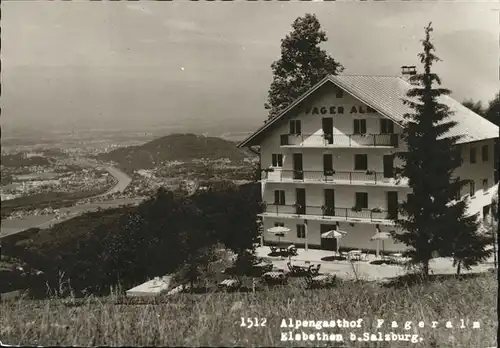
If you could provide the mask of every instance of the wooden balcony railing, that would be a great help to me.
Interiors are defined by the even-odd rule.
[[[381,172],[367,171],[344,171],[326,170],[322,171],[314,170],[304,170],[306,171],[290,170],[277,169],[272,171],[264,171],[263,179],[270,181],[275,181],[279,182],[288,181],[311,181],[326,182],[324,183],[343,181],[351,183],[356,182],[367,182],[376,184],[384,180],[395,178]]]
[[[329,146],[348,147],[371,146],[385,146],[398,147],[399,145],[400,134],[283,134],[280,138],[280,142],[281,146]]]
[[[391,220],[397,213],[393,212],[392,214],[386,210],[378,208],[366,209],[358,209],[337,207],[315,206],[302,206],[298,204],[287,205],[275,204],[269,204],[263,203],[263,213],[274,214],[278,216],[282,214],[287,214],[301,216],[318,216],[326,219],[331,218],[349,220],[363,219],[372,221],[385,220]]]

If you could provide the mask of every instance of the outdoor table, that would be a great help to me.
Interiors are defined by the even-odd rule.
[[[279,281],[284,281],[287,277],[287,275],[282,271],[271,271],[263,274],[262,277],[266,282]]]
[[[284,277],[285,275],[284,271],[270,271],[263,274],[263,277],[280,278]]]

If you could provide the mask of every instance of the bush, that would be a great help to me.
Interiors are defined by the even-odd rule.
[[[187,197],[183,192],[172,192],[161,189],[152,197],[137,207],[128,207],[92,212],[58,224],[42,233],[38,233],[10,247],[10,253],[45,272],[50,287],[57,289],[62,282],[69,282],[76,295],[88,292],[95,294],[107,293],[110,287],[119,284],[125,289],[156,276],[161,276],[178,271],[181,278],[194,282],[205,275],[208,264],[214,260],[213,247],[218,242],[240,255],[240,261],[252,255],[257,232],[255,216],[258,203],[255,197],[255,187],[222,186],[217,189]]]

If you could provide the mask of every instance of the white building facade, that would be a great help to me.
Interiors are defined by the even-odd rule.
[[[395,179],[394,168],[400,164],[395,154],[406,149],[401,137],[404,124],[404,114],[412,111],[402,102],[407,92],[412,86],[399,77],[363,76],[327,76],[282,112],[241,143],[239,147],[260,146],[260,163],[263,173],[261,182],[263,206],[262,217],[265,244],[273,244],[279,241],[292,243],[300,247],[335,250],[339,242],[341,248],[351,248],[373,250],[377,245],[369,238],[379,231],[386,232],[396,229],[390,217],[397,213],[398,204],[406,200],[411,191],[404,178]],[[452,131],[465,135],[458,146],[462,148],[463,164],[455,174],[470,183],[461,193],[462,198],[468,195],[471,201],[477,197],[491,194],[494,184],[494,141],[498,136],[498,127],[448,97],[442,99],[454,112],[453,119],[459,123]],[[347,233],[341,240],[321,239],[321,233],[332,230],[340,230]],[[284,226],[290,228],[291,232],[279,238],[265,232],[273,226]],[[406,247],[389,239],[383,244],[386,251],[401,251]],[[473,208],[485,215],[487,209],[482,206]]]

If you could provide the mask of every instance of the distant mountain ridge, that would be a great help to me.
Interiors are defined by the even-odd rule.
[[[133,169],[147,169],[152,168],[161,162],[176,161],[190,161],[196,159],[204,159],[215,160],[224,158],[228,158],[233,163],[243,162],[246,158],[252,158],[256,155],[245,149],[238,149],[235,142],[215,137],[208,137],[189,133],[187,134],[172,134],[148,142],[138,146],[132,146],[116,149],[107,153],[97,155],[98,160],[111,161],[118,163],[122,168]]]

